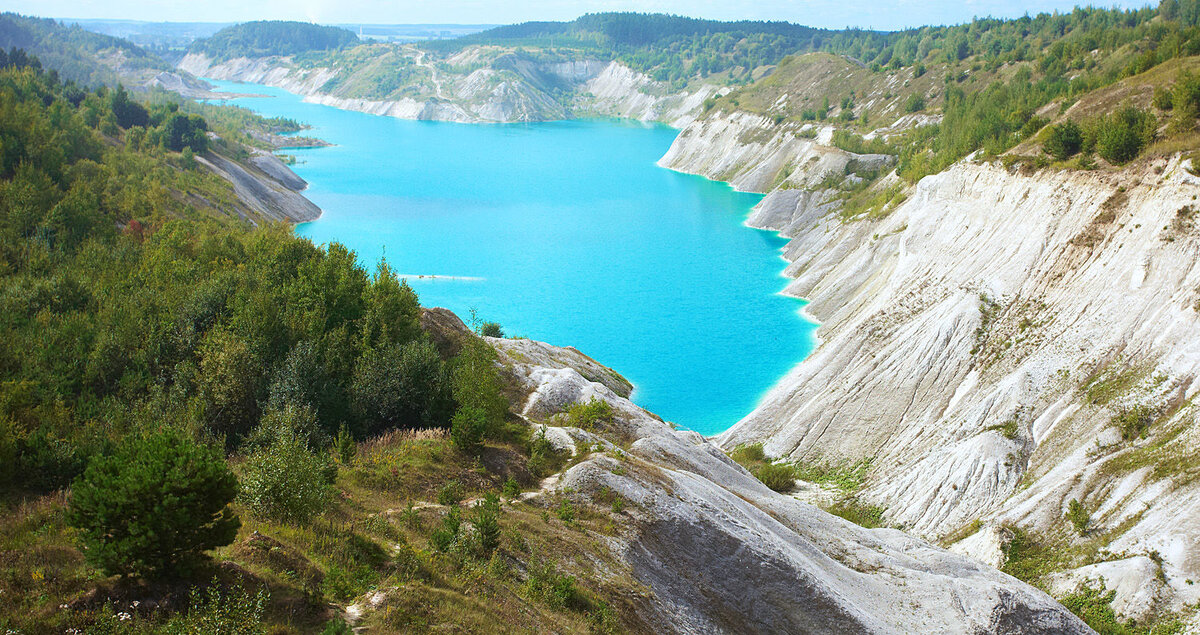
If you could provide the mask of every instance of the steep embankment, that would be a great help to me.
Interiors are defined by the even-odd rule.
[[[815,177],[788,174],[789,185],[770,192],[749,222],[787,235],[788,293],[811,300],[806,310],[822,323],[820,347],[771,391],[756,410],[717,440],[724,448],[761,440],[770,454],[816,463],[872,459],[872,476],[859,498],[884,508],[886,521],[927,537],[968,536],[955,548],[997,566],[1005,564],[1008,542],[1018,530],[1057,548],[1045,566],[1060,571],[1091,564],[1079,572],[1051,577],[1054,591],[1068,594],[1081,579],[1102,577],[1119,592],[1114,606],[1125,615],[1142,618],[1160,610],[1177,611],[1200,598],[1191,581],[1200,576],[1200,510],[1194,400],[1200,368],[1200,235],[1194,213],[1200,181],[1177,156],[1109,172],[1023,171],[967,161],[921,181],[882,219],[843,223],[830,192],[802,186]],[[684,130],[662,164],[729,180],[738,187],[766,192],[789,165],[803,172],[831,173],[822,156],[847,154],[816,145],[750,114],[713,116]],[[1063,517],[1071,500],[1079,500],[1090,519],[1081,537]]]
[[[231,184],[237,197],[249,209],[244,212],[238,211],[245,218],[255,221],[262,219],[294,223],[312,221],[319,217],[323,211],[300,193],[308,184],[274,155],[260,150],[253,150],[250,160],[245,163],[240,163],[217,153],[210,153],[196,158],[200,164]]]
[[[693,90],[675,94],[663,85],[616,62],[605,60],[537,61],[491,47],[469,48],[437,63],[426,60],[427,53],[410,47],[389,47],[379,52],[373,44],[359,54],[368,60],[355,65],[299,65],[291,57],[238,58],[217,62],[202,53],[190,53],[179,62],[178,68],[199,77],[266,84],[305,96],[306,100],[345,109],[398,118],[483,123],[559,120],[580,116],[615,116],[667,122],[680,127],[690,122],[706,98],[718,92],[718,87],[706,83]],[[396,90],[380,96],[378,74],[384,60],[409,73]]]
[[[651,590],[645,622],[676,632],[844,632],[849,633],[1090,632],[1079,620],[1045,594],[991,568],[891,529],[867,530],[786,495],[773,492],[695,432],[677,431],[627,400],[628,383],[576,351],[525,340],[488,339],[500,352],[500,362],[525,391],[523,416],[534,422],[560,422],[554,416],[574,404],[596,398],[610,403],[615,415],[601,429],[549,428],[546,436],[585,457],[564,473],[554,487],[563,494],[597,505],[614,498],[627,501],[630,520],[603,543],[641,585]],[[597,575],[618,575],[604,567]]]

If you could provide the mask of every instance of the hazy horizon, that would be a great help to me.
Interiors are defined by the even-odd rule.
[[[266,0],[255,4],[237,0],[212,0],[201,5],[187,0],[167,0],[156,2],[119,0],[11,0],[5,10],[55,19],[98,19],[158,22],[240,22],[265,19],[297,20],[333,24],[426,24],[453,25],[506,24],[535,20],[570,20],[586,13],[617,11],[664,13],[719,20],[778,20],[822,28],[860,27],[882,30],[895,30],[909,27],[963,23],[978,17],[1015,18],[1027,13],[1062,12],[1090,4],[1064,0],[933,0],[925,3],[918,0],[867,1],[852,6],[838,0],[778,0],[718,2],[711,0],[585,0],[581,2],[563,2],[559,0],[531,0],[517,5],[476,0],[444,0],[437,3],[420,0],[393,2],[386,0]],[[1140,7],[1149,3],[1111,3],[1103,6]]]

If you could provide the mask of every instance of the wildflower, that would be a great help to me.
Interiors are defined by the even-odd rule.
[[[125,612],[121,612],[115,615],[120,621],[127,621],[132,618],[131,614]]]
[[[134,609],[138,608],[140,605],[140,601],[135,600],[135,601],[132,602],[131,605]]]
[[[59,605],[60,610],[65,610],[69,609],[69,605],[65,603]]]

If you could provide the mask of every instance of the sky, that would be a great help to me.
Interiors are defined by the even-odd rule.
[[[1082,0],[619,0],[184,0],[1,0],[0,9],[44,17],[129,19],[160,21],[236,22],[261,19],[284,19],[331,23],[417,24],[430,23],[472,24],[504,24],[532,20],[569,20],[585,13],[609,11],[659,12],[714,19],[782,20],[815,27],[838,28],[850,26],[889,30],[913,26],[962,23],[977,17],[1017,17],[1026,13],[1068,11]],[[1136,1],[1102,5],[1141,6],[1149,3]]]

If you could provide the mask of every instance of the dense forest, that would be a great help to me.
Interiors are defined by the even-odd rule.
[[[225,60],[241,57],[286,56],[311,51],[321,51],[341,48],[358,42],[357,35],[343,28],[290,21],[253,21],[224,28],[208,38],[196,41],[190,48],[191,52],[202,53],[216,60]]]

